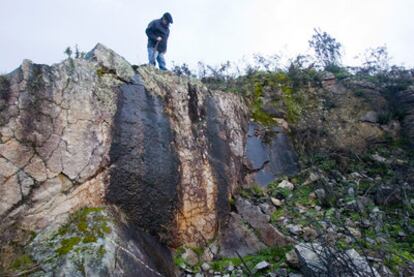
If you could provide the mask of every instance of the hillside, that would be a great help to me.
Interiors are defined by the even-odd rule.
[[[219,79],[199,79],[169,72],[162,72],[150,66],[133,66],[112,50],[100,44],[82,58],[70,58],[52,66],[35,64],[26,59],[17,70],[0,77],[0,275],[11,276],[412,276],[414,272],[414,99],[413,72],[390,72],[386,76],[353,74],[339,70],[332,72],[310,68],[292,68],[288,70],[257,70],[231,80]]]

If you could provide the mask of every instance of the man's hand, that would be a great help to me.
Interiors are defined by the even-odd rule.
[[[162,37],[157,37],[157,41],[161,41],[162,39]]]

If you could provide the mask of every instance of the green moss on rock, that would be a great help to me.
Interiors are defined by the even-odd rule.
[[[25,254],[16,258],[13,262],[11,266],[12,269],[15,270],[21,270],[26,269],[30,267],[34,264],[34,262],[30,256]]]
[[[57,254],[60,255],[65,255],[71,251],[81,240],[81,238],[79,237],[72,237],[68,239],[63,239],[60,246],[56,251]]]

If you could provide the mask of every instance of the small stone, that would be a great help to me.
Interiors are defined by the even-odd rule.
[[[291,191],[294,189],[294,184],[293,184],[286,180],[283,180],[280,184],[279,182],[278,188],[287,189]]]
[[[385,163],[387,161],[386,158],[383,157],[377,154],[375,154],[370,157],[375,161],[379,162],[380,163]]]
[[[345,221],[345,226],[351,227],[355,227],[356,226],[355,222],[348,218],[346,218]]]
[[[377,123],[378,121],[378,114],[374,111],[369,111],[359,119],[362,120],[360,121],[371,123]]]
[[[371,226],[371,222],[367,219],[363,219],[361,223],[361,226],[365,228],[367,228]]]
[[[354,172],[350,174],[350,177],[354,179],[357,179],[362,177],[360,173],[356,172]]]
[[[320,179],[320,176],[317,174],[313,172],[311,172],[308,178],[304,183],[304,185],[308,185],[311,184]]]
[[[362,237],[361,232],[357,229],[352,227],[348,227],[349,232],[353,235],[352,236],[358,239],[360,239]]]
[[[320,202],[323,202],[324,201],[326,197],[326,193],[324,189],[322,188],[318,188],[320,189],[315,190],[315,193]]]
[[[354,239],[353,238],[348,236],[344,236],[345,238],[345,242],[348,244],[350,244],[354,242]]]
[[[182,255],[182,257],[186,263],[187,264],[191,266],[195,266],[198,262],[198,258],[197,255],[192,249],[186,248],[185,252]]]
[[[290,233],[294,235],[300,235],[302,232],[302,227],[299,225],[295,225],[289,224],[287,227]]]
[[[321,211],[322,208],[319,206],[315,206],[315,210],[317,211]]]
[[[287,121],[285,119],[281,118],[275,118],[276,121],[279,126],[286,130],[289,130],[289,125]]]
[[[356,196],[355,195],[355,191],[353,187],[350,187],[348,190],[348,195],[352,197]]]
[[[309,195],[309,199],[312,200],[316,200],[317,198],[317,196],[315,192],[311,192]]]
[[[196,277],[204,277],[204,274],[200,273],[196,273],[195,276]],[[191,276],[191,275],[190,274],[190,276]]]
[[[403,165],[408,164],[408,162],[404,160],[398,159],[396,159],[395,162],[395,164],[399,165]]]
[[[375,207],[372,209],[372,213],[379,213],[380,211],[381,210],[377,207]]]
[[[267,203],[262,203],[260,204],[259,205],[259,206],[262,212],[267,215],[271,216],[272,213],[276,210],[275,207],[274,207]]]
[[[271,201],[274,206],[277,207],[281,207],[282,205],[282,201],[276,198],[272,197],[271,196]]]
[[[257,271],[265,269],[269,267],[271,265],[265,261],[262,261],[260,262],[257,264],[256,263],[255,270]]]
[[[286,261],[291,267],[295,268],[299,268],[300,265],[298,257],[295,251],[296,250],[291,250],[285,254],[286,260]]]
[[[401,238],[402,236],[402,238],[407,236],[406,233],[405,233],[402,231],[401,230],[398,234]]]
[[[226,270],[229,271],[233,271],[235,268],[231,263],[227,268]]]
[[[288,272],[286,268],[280,268],[275,271],[275,275],[278,277],[286,277],[288,276]]]
[[[303,228],[303,237],[305,241],[310,241],[315,240],[318,235],[318,233],[314,229],[307,226]]]
[[[205,249],[202,255],[201,259],[204,261],[208,262],[212,261],[214,257],[218,252],[218,247],[216,243],[212,243],[212,244],[205,248]]]
[[[297,209],[298,208],[300,214],[304,214],[305,213],[308,211],[308,208],[304,207],[303,205],[297,204],[296,205]]]
[[[208,271],[209,271],[211,267],[210,266],[208,263],[203,263],[201,266],[202,270],[207,272]]]

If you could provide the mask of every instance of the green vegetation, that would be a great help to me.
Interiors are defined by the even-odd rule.
[[[258,252],[253,255],[248,255],[243,257],[243,261],[239,258],[227,258],[213,261],[211,265],[215,271],[225,272],[227,267],[231,265],[244,267],[247,266],[250,271],[254,273],[254,268],[257,263],[264,261],[268,262],[271,265],[269,269],[255,273],[253,276],[263,276],[266,272],[270,272],[281,267],[281,265],[285,263],[285,254],[290,251],[293,247],[288,246],[286,247],[282,247],[268,248]],[[246,269],[245,272],[249,272]]]
[[[27,88],[29,92],[34,94],[39,91],[44,89],[45,87],[45,83],[43,79],[42,65],[33,65],[31,74],[29,78],[29,80],[27,84]],[[38,99],[36,97],[36,99],[35,101]],[[35,105],[37,103],[34,103],[34,104]]]
[[[101,78],[106,74],[116,74],[116,72],[112,69],[110,69],[104,66],[99,66],[97,70],[96,69],[96,74],[97,74],[99,78]]]
[[[177,267],[181,267],[185,265],[185,261],[182,255],[185,251],[184,247],[181,247],[177,248],[173,256],[173,259],[174,263]]]
[[[67,55],[70,60],[72,58],[72,54],[73,52],[71,48],[71,47],[68,46],[65,50],[64,53],[65,54]]]
[[[247,199],[258,199],[264,197],[266,197],[266,192],[263,188],[256,184],[253,185],[253,186],[246,188],[242,188],[239,193],[241,196]]]
[[[23,270],[29,268],[34,265],[34,261],[32,259],[29,255],[24,254],[16,258],[13,262],[11,266],[12,269],[16,271],[21,270]]]
[[[325,32],[323,32],[319,29],[314,29],[314,33],[312,37],[309,41],[309,46],[314,50],[317,61],[323,66],[327,69],[337,68],[340,62],[341,56],[341,49],[342,45],[338,42],[332,36]]]
[[[79,237],[72,237],[68,239],[63,239],[60,246],[56,251],[58,255],[65,255],[71,251],[81,240],[81,238]]]
[[[103,238],[107,234],[111,233],[111,228],[109,226],[107,217],[100,213],[104,210],[101,208],[83,208],[71,216],[69,223],[61,227],[58,231],[58,235],[63,236],[70,234],[72,236],[68,239],[64,239],[61,243],[61,247],[57,251],[58,255],[66,254],[73,249],[73,247],[82,241],[84,243],[92,243],[96,242],[98,238]]]

